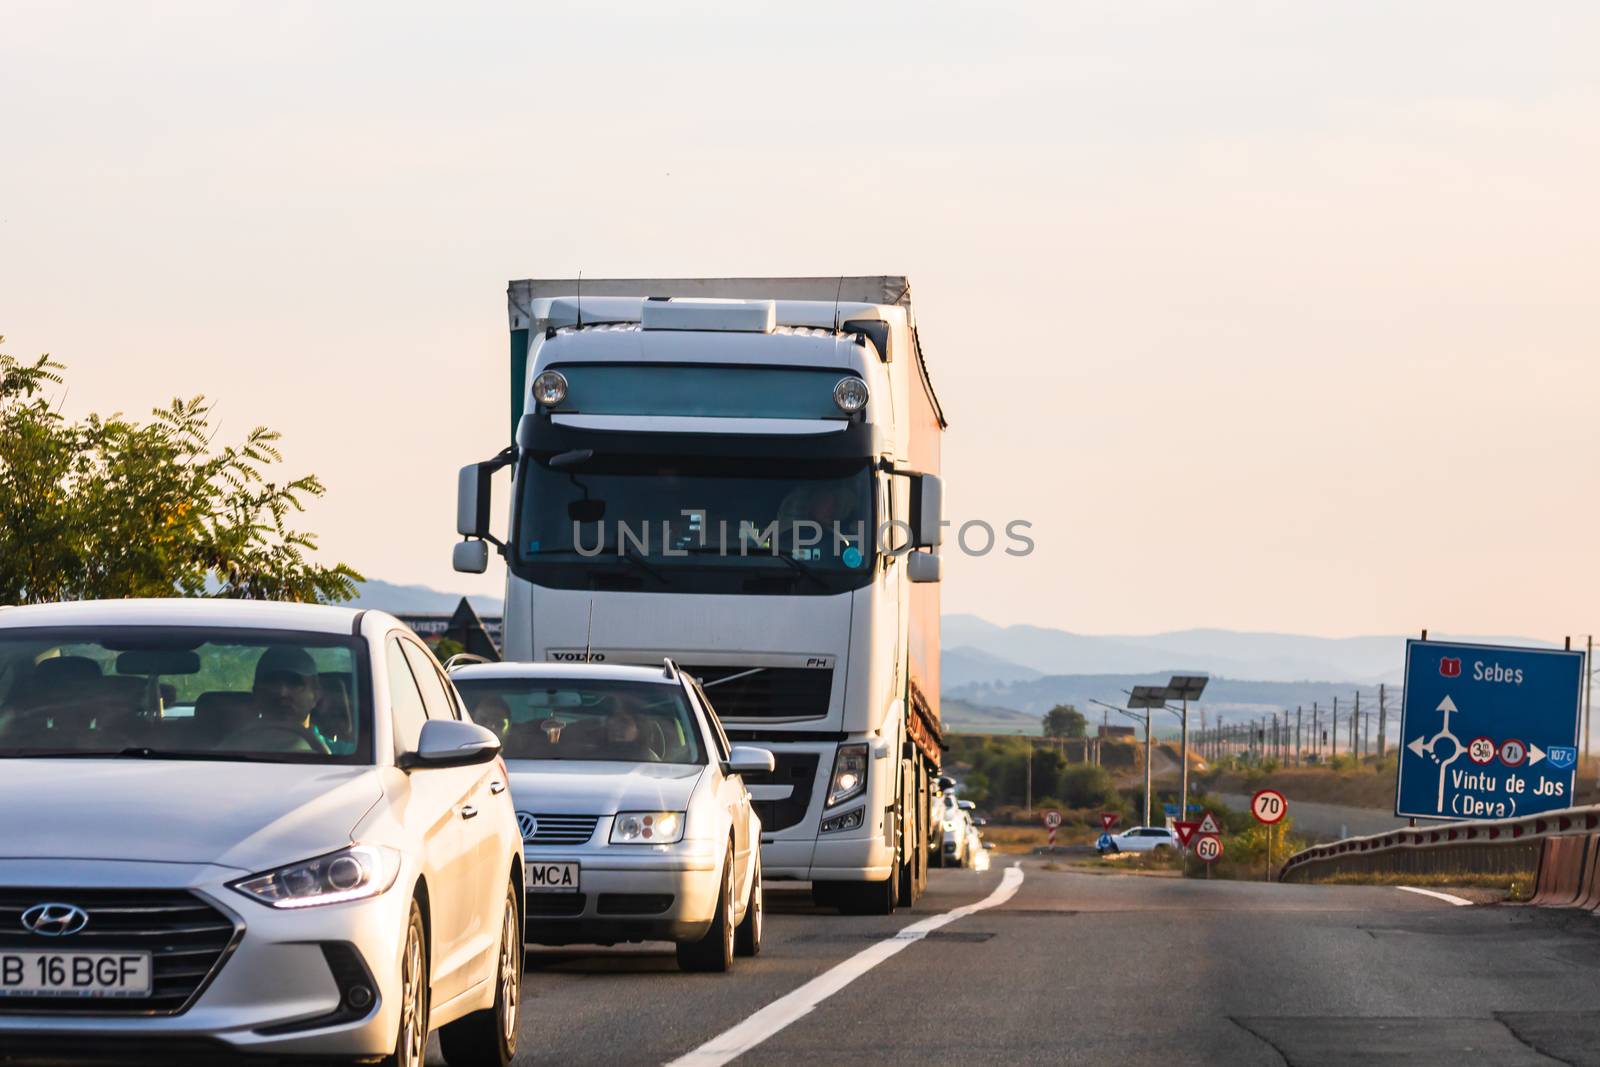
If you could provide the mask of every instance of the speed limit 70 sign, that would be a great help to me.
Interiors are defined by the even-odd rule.
[[[1261,789],[1254,794],[1251,802],[1252,814],[1259,822],[1269,825],[1275,824],[1282,820],[1287,813],[1287,802],[1282,793],[1273,789]]]

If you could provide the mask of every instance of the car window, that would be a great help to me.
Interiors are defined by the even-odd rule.
[[[461,672],[452,679],[473,721],[488,728],[502,739],[502,754],[508,759],[579,760],[705,764],[704,743],[687,696],[680,686],[665,683],[593,678],[538,678]]]
[[[184,758],[268,758],[288,762],[370,763],[372,714],[364,644],[350,637],[302,632],[182,626],[11,628],[0,634],[0,756],[113,754],[132,748]]]
[[[418,745],[421,730],[427,716],[421,695],[398,638],[390,637],[385,646],[396,749],[397,753],[414,752]]]
[[[442,679],[428,654],[411,641],[400,641],[401,645],[408,660],[422,697],[427,719],[450,720],[456,718],[453,706]]]

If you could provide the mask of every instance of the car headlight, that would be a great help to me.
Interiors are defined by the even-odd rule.
[[[671,844],[680,841],[683,837],[685,822],[684,813],[671,811],[655,812],[624,812],[617,815],[614,820],[610,840],[612,844]]]
[[[863,792],[866,784],[869,747],[867,743],[853,743],[840,746],[837,750],[826,805],[833,807]]]
[[[254,875],[230,884],[230,888],[271,907],[287,909],[324,905],[372,897],[387,891],[397,879],[400,866],[399,853],[392,849],[369,845],[356,845],[329,854]]]
[[[954,832],[957,828],[957,823],[950,821],[945,821],[943,824],[943,830],[946,832]]]

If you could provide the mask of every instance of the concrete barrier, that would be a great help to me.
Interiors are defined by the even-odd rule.
[[[1544,838],[1535,895],[1529,903],[1549,907],[1573,907],[1582,895],[1586,862],[1589,858],[1589,835],[1570,835]]]
[[[1589,835],[1588,858],[1584,866],[1584,874],[1577,906],[1591,910],[1600,910],[1600,835]]]

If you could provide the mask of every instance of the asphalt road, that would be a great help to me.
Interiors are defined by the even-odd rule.
[[[882,918],[843,917],[811,908],[807,894],[772,889],[765,951],[726,976],[680,975],[668,945],[530,951],[519,1064],[667,1064],[730,1030],[749,1047],[738,1064],[826,1063],[1181,1064],[1600,1064],[1600,918],[1568,912],[1504,906],[1462,907],[1392,888],[1297,886],[1082,873],[1030,858],[1014,896],[997,906],[961,917],[904,946],[880,944],[919,922],[988,897],[1007,876],[1003,865],[986,872],[934,871],[930,893],[913,910]],[[844,960],[901,948],[808,1011],[783,998]]]

